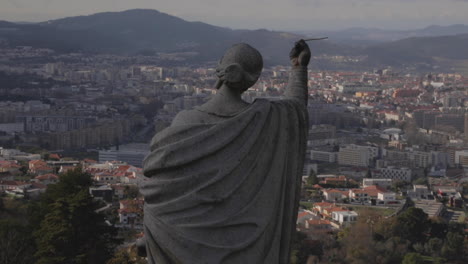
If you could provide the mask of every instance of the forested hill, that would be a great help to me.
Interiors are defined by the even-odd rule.
[[[0,43],[7,43],[13,46],[28,46],[50,48],[60,52],[110,53],[130,55],[141,54],[149,55],[161,52],[190,52],[195,54],[188,62],[197,62],[216,61],[221,57],[225,49],[235,43],[246,42],[258,49],[264,57],[266,64],[289,64],[288,53],[294,42],[305,36],[299,34],[267,30],[263,29],[255,30],[236,30],[215,26],[200,22],[191,22],[154,10],[137,9],[120,12],[111,12],[99,13],[87,16],[78,16],[32,24],[17,24],[0,20]],[[318,41],[311,44],[313,55],[362,55],[368,58],[362,62],[365,66],[386,65],[398,66],[415,63],[433,63],[435,57],[450,59],[468,59],[468,33],[443,37],[439,36],[431,37],[415,37],[403,39],[397,41],[381,43],[370,46],[360,46],[346,45],[342,38],[331,36],[328,41]],[[449,34],[465,31],[465,25],[454,27],[441,27],[433,26],[424,30],[427,34],[443,34],[444,30]],[[347,36],[343,32],[342,37]]]

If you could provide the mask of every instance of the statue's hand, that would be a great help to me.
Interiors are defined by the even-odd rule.
[[[292,65],[293,66],[307,66],[309,63],[311,57],[311,53],[309,47],[306,42],[302,39],[295,43],[295,45],[289,54]]]

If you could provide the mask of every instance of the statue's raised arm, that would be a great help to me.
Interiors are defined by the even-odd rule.
[[[226,264],[253,263],[284,264],[289,263],[292,234],[295,229],[307,133],[307,64],[310,57],[307,45],[299,41],[291,54],[293,68],[285,100],[271,101],[259,98],[250,104],[242,100],[241,94],[256,83],[261,73],[263,62],[259,51],[246,44],[238,44],[228,49],[217,67],[217,92],[212,99],[200,107],[179,113],[168,128],[155,135],[151,142],[151,153],[145,158],[143,172],[146,177],[140,184],[140,190],[145,199],[144,216],[144,228],[145,238],[139,244],[146,252],[149,264],[196,264],[201,263]]]
[[[308,78],[307,73],[307,66],[309,63],[311,55],[310,50],[306,42],[301,39],[300,41],[296,42],[290,53],[290,57],[292,68],[289,79],[288,85],[285,92],[285,96],[288,98],[292,98],[297,99],[301,102],[307,105],[308,97],[308,91],[307,82]]]

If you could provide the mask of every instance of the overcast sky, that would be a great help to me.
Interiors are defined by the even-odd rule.
[[[468,0],[0,0],[0,20],[15,21],[42,21],[70,16],[87,15],[99,12],[112,11],[119,11],[137,8],[155,9],[191,21],[200,21],[219,26],[234,28],[256,29],[261,28],[280,30],[318,30],[341,29],[352,27],[375,27],[389,29],[413,29],[433,25],[468,24]]]

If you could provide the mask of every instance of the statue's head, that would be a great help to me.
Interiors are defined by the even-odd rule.
[[[216,71],[219,79],[216,85],[217,90],[221,87],[224,82],[228,87],[238,89],[243,92],[255,84],[260,76],[263,66],[263,60],[259,51],[249,45],[244,43],[234,45],[228,49],[220,61]]]

